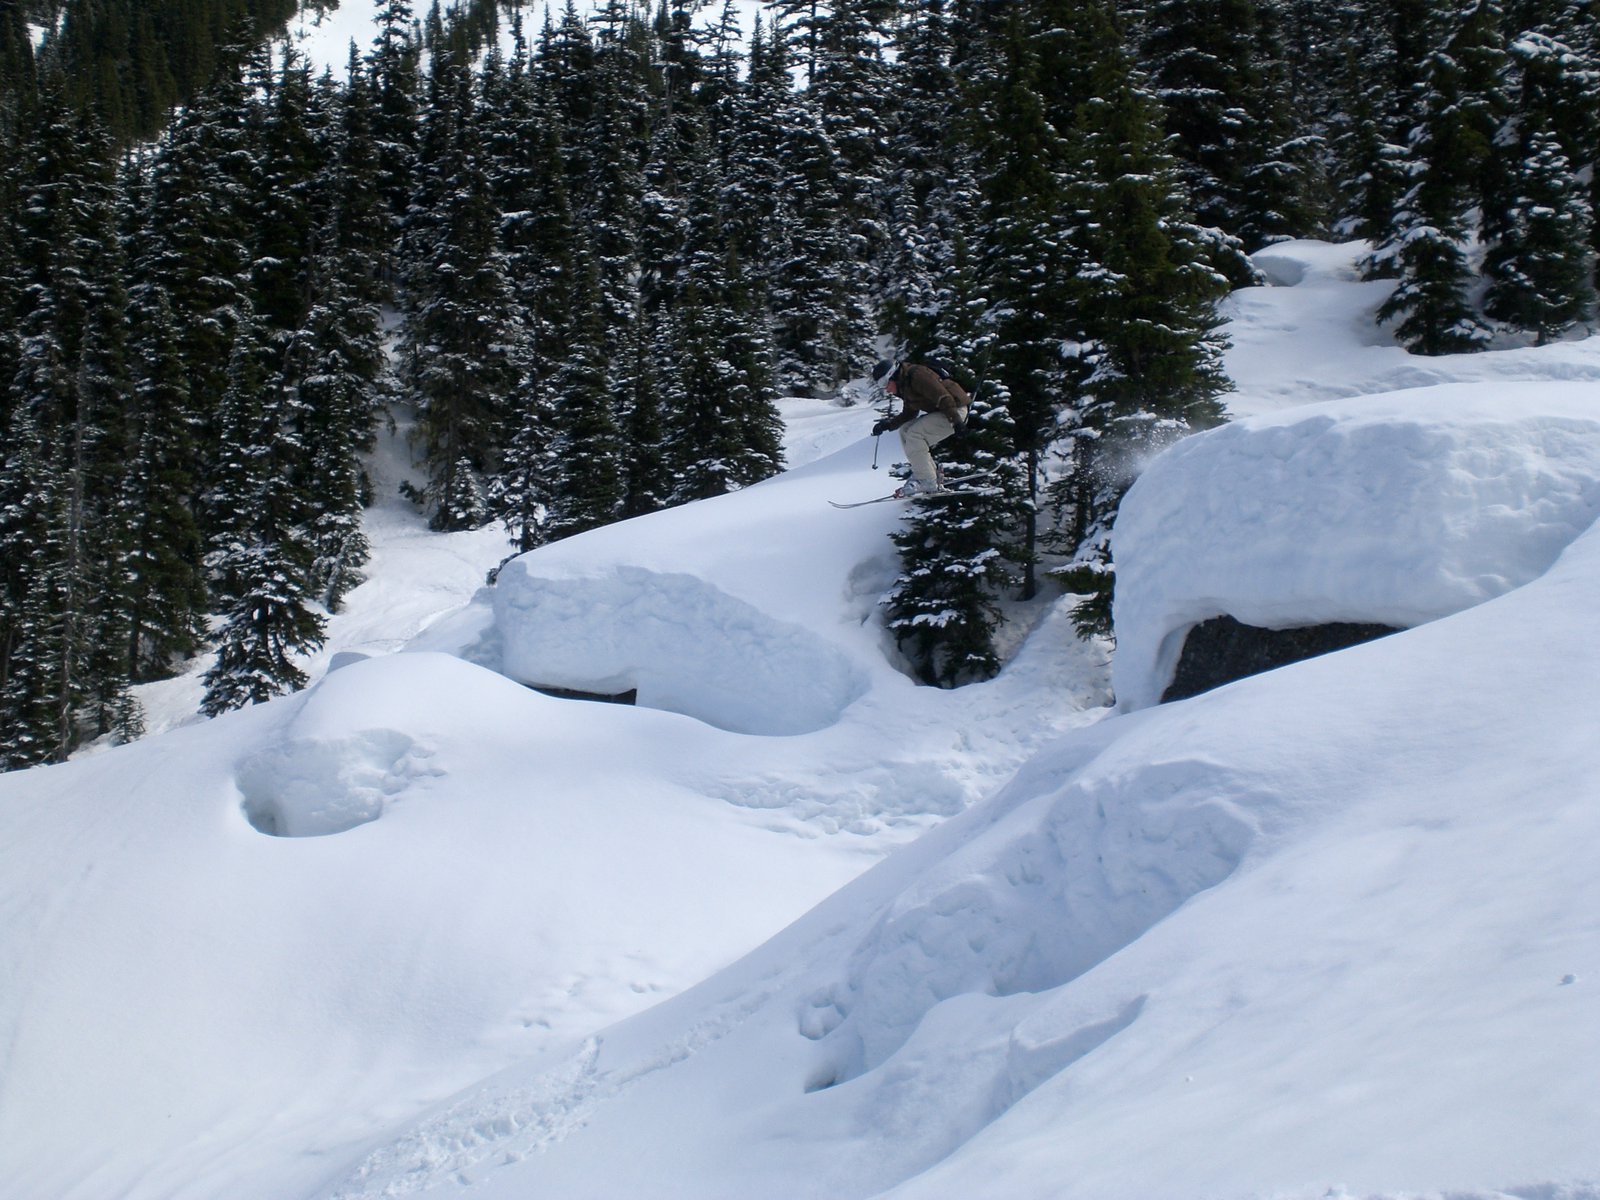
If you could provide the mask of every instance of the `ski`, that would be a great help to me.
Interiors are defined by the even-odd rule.
[[[931,493],[918,493],[905,498],[914,500],[921,499],[936,501],[958,498],[990,496],[996,496],[1001,494],[1001,490],[997,488],[978,488],[966,487],[948,488],[942,491]]]
[[[830,505],[839,509],[848,509],[900,499],[895,493],[889,495],[856,502],[847,502],[829,501]]]
[[[999,495],[999,489],[991,488],[952,488],[947,486],[945,490],[938,492],[920,492],[905,496],[892,493],[888,495],[855,502],[828,501],[834,508],[849,509],[901,499],[906,500],[928,499],[934,501],[958,497]],[[965,479],[954,479],[946,483],[962,483]]]

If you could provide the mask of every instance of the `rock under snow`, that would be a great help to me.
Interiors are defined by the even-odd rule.
[[[1200,623],[1223,616],[1271,631],[1340,622],[1407,628],[1471,607],[1539,577],[1600,513],[1600,396],[1592,384],[1508,383],[1495,388],[1448,385],[1325,403],[1244,420],[1187,439],[1154,460],[1125,498],[1116,527],[1115,690],[1123,710],[1157,704],[1173,678],[1187,636]]]
[[[595,694],[635,692],[638,705],[681,713],[734,732],[783,735],[815,731],[834,723],[845,708],[867,690],[866,678],[840,650],[804,627],[779,620],[693,575],[620,565],[580,574],[542,572],[536,559],[525,557],[506,565],[492,596],[501,643],[501,669],[512,678],[535,687]]]

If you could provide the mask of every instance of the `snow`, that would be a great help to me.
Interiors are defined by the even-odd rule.
[[[1443,617],[1525,585],[1543,575],[1566,547],[1600,518],[1600,393],[1592,383],[1441,384],[1245,419],[1189,439],[1153,464],[1132,488],[1118,516],[1115,691],[1124,709],[1156,704],[1170,680],[1187,631],[1199,622],[1222,614],[1265,629],[1341,621],[1408,627]]]
[[[890,490],[873,461],[872,409],[786,401],[790,471],[754,488],[541,548],[483,582],[507,551],[502,531],[431,535],[400,500],[404,425],[375,456],[374,558],[299,694],[204,723],[192,717],[198,673],[142,689],[155,733],[0,782],[0,1179],[22,1200],[353,1200],[357,1197],[820,1198],[1588,1200],[1600,1198],[1600,947],[1599,642],[1593,630],[1600,585],[1600,337],[1441,359],[1407,359],[1369,321],[1381,295],[1352,276],[1359,247],[1290,242],[1261,256],[1271,283],[1229,301],[1234,423],[1179,444],[1148,467],[1120,521],[1116,711],[1105,647],[1075,640],[1066,597],[1013,605],[1008,665],[995,681],[946,693],[912,684],[881,625],[899,506],[829,507]],[[1388,618],[1410,629],[1157,707],[1164,649],[1185,625],[1219,611],[1267,623]],[[526,685],[607,692],[638,688],[637,706],[557,700]]]

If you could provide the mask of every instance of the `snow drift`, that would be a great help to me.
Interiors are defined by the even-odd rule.
[[[1168,684],[1189,630],[1208,618],[1225,616],[1271,630],[1338,622],[1410,627],[1468,608],[1535,579],[1600,515],[1600,399],[1593,384],[1523,383],[1494,386],[1449,385],[1315,405],[1239,421],[1188,439],[1155,461],[1131,490],[1118,516],[1114,547],[1117,564],[1115,691],[1124,710],[1155,704]]]
[[[536,560],[516,559],[502,571],[492,597],[496,625],[500,633],[502,671],[529,685],[600,694],[635,692],[638,705],[679,712],[734,732],[781,735],[814,731],[833,723],[867,688],[866,678],[839,649],[800,626],[780,621],[694,576],[624,566],[574,578],[540,573]]]

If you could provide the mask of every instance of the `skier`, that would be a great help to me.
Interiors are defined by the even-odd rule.
[[[931,452],[933,447],[959,431],[966,423],[970,398],[960,385],[926,365],[879,361],[871,376],[892,397],[898,396],[903,403],[900,414],[879,420],[871,429],[875,437],[897,428],[913,477],[894,494],[901,498],[917,494],[939,494],[945,491]]]

